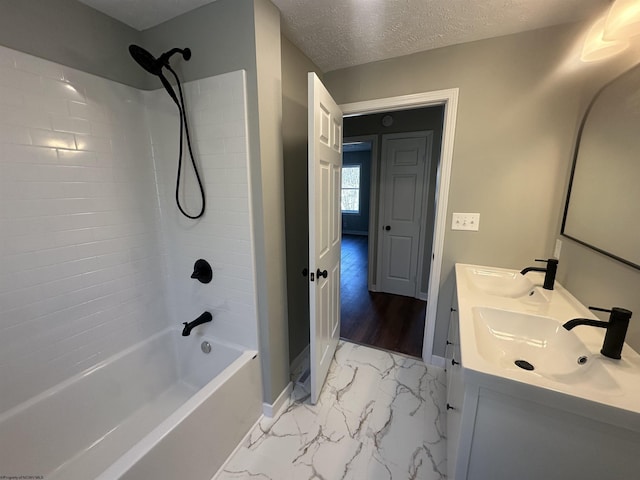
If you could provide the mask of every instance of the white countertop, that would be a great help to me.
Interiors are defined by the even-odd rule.
[[[622,359],[615,361],[600,354],[606,329],[580,325],[571,330],[583,344],[588,352],[589,364],[577,374],[561,379],[550,379],[535,372],[514,368],[506,369],[484,357],[478,349],[474,319],[474,307],[488,307],[507,311],[552,318],[561,325],[574,318],[597,318],[592,313],[557,282],[553,291],[542,289],[544,274],[537,272],[530,272],[525,276],[536,285],[528,295],[517,297],[509,297],[486,293],[474,285],[469,274],[470,269],[487,269],[518,274],[519,270],[513,270],[465,264],[456,264],[456,276],[461,358],[465,381],[482,388],[497,389],[505,393],[544,403],[551,403],[559,408],[614,424],[640,432],[640,388],[640,355],[625,343],[622,353]],[[608,309],[615,305],[597,305]],[[543,295],[548,301],[538,301]],[[632,317],[631,322],[640,320]]]

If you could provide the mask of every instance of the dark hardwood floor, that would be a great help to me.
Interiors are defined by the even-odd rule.
[[[426,302],[413,298],[396,295],[367,291],[368,237],[355,235],[343,235],[342,242],[341,277],[341,337],[355,342],[398,352],[421,358],[426,306]]]

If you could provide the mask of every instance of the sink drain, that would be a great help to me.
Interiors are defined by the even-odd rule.
[[[588,357],[586,356],[580,356],[577,361],[577,362],[579,365],[583,365],[587,363],[588,359]]]
[[[525,360],[517,360],[513,363],[519,367],[525,370],[530,371],[534,370],[534,366],[530,363]]]

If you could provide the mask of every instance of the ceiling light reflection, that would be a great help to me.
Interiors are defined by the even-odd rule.
[[[603,39],[603,35],[606,17],[603,17],[596,21],[588,32],[583,45],[580,59],[584,62],[592,62],[605,59],[615,55],[623,51],[629,46],[629,42],[621,40],[613,41],[607,41]]]
[[[633,36],[640,34],[640,0],[616,0],[610,9],[603,30],[603,37],[605,41],[621,40],[625,40]]]

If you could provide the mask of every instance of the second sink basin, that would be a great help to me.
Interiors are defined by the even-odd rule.
[[[533,289],[534,285],[528,278],[518,272],[487,268],[467,267],[466,270],[467,277],[472,286],[485,293],[489,294],[515,298],[526,295]]]
[[[565,384],[583,383],[588,380],[589,384],[598,389],[602,388],[615,389],[616,383],[599,362],[599,355],[593,355],[573,332],[568,331],[557,321],[552,318],[486,307],[473,307],[473,313],[476,347],[479,355],[492,364],[506,370],[517,371],[521,369],[527,370],[529,374],[541,376]]]

